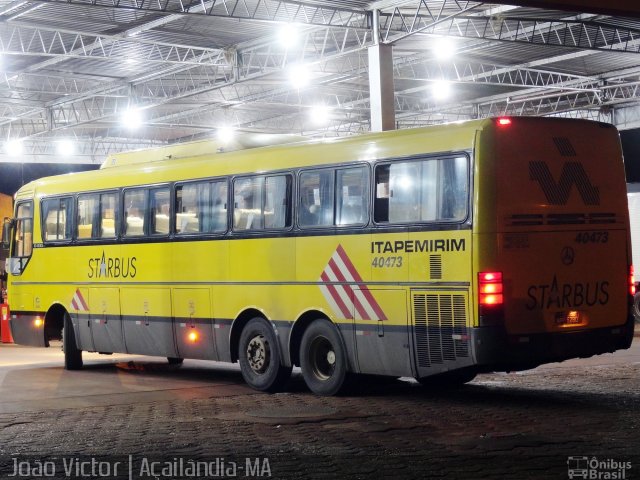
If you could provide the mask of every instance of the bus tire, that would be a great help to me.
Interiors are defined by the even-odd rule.
[[[312,322],[303,334],[300,346],[300,364],[305,382],[310,390],[315,394],[328,396],[337,394],[346,386],[347,372],[347,357],[340,334],[336,326],[327,319],[319,319]]]
[[[292,367],[288,367],[281,364],[280,346],[274,330],[264,318],[256,317],[249,321],[242,331],[239,343],[239,362],[242,375],[246,383],[252,388],[260,391],[273,392],[280,391],[290,378]]]
[[[63,347],[65,363],[65,370],[79,370],[83,367],[82,352],[81,350],[77,348],[76,340],[70,315],[67,313],[64,314],[63,331]]]
[[[168,363],[171,365],[182,365],[182,364],[184,360],[183,358],[175,357],[167,357]]]

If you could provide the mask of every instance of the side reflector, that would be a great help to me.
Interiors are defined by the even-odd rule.
[[[479,304],[489,306],[502,305],[504,301],[503,293],[502,272],[481,272],[478,274],[479,284]]]
[[[512,120],[510,118],[502,117],[500,118],[498,118],[497,122],[499,126],[508,126],[512,124]]]

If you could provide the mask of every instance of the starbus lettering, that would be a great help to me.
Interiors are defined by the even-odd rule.
[[[528,301],[526,305],[527,310],[558,308],[572,308],[586,306],[604,305],[608,303],[609,299],[609,282],[604,280],[582,283],[578,282],[574,283],[559,283],[555,274],[550,284],[533,285],[528,288]]]
[[[431,240],[415,240],[379,241],[371,242],[371,254],[397,253],[444,252],[457,251],[466,251],[465,239],[433,239]]]
[[[135,256],[127,258],[123,257],[108,257],[103,250],[102,257],[90,258],[88,262],[89,269],[88,278],[92,279],[109,278],[135,278],[137,272],[136,263],[137,259]]]

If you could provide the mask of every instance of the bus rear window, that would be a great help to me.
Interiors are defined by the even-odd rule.
[[[377,166],[375,172],[375,196],[374,219],[378,223],[459,222],[467,217],[469,186],[468,163],[467,156],[454,157],[389,163]]]

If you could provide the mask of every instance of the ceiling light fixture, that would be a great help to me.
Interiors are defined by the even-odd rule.
[[[431,90],[432,96],[437,100],[444,100],[448,98],[451,94],[451,87],[450,83],[444,80],[439,80],[432,83]]]
[[[323,104],[319,104],[314,106],[309,110],[309,114],[310,118],[314,124],[319,125],[326,124],[330,117],[330,111],[329,107]]]
[[[229,144],[234,138],[236,133],[234,129],[230,127],[225,126],[225,127],[218,128],[216,135],[217,139],[224,145]]]
[[[5,149],[6,153],[10,156],[20,156],[23,152],[23,144],[22,140],[18,139],[10,140],[5,144]]]
[[[456,51],[456,47],[454,42],[450,38],[446,37],[439,37],[434,39],[432,48],[431,48],[436,58],[440,60],[446,60],[451,58],[455,55]]]
[[[70,156],[74,154],[75,150],[74,144],[70,139],[64,139],[57,142],[57,153],[62,156]]]
[[[286,48],[290,48],[297,43],[298,35],[298,29],[294,25],[290,24],[284,24],[278,32],[278,40],[281,45]]]
[[[139,128],[142,124],[142,115],[140,110],[135,108],[129,108],[123,112],[121,119],[122,123],[126,128],[131,129],[135,129]]]
[[[289,67],[288,72],[288,77],[290,82],[295,88],[300,89],[308,86],[311,80],[310,76],[309,67],[306,65],[300,64],[296,64]]]

